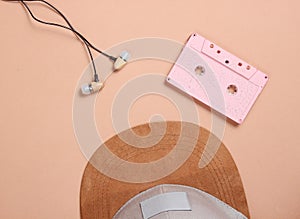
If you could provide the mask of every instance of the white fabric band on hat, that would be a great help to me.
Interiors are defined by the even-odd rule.
[[[203,191],[189,186],[169,184],[162,184],[151,188],[138,194],[132,198],[120,208],[118,212],[114,215],[113,219],[155,219],[164,219],[168,218],[177,219],[206,218],[223,219],[247,219],[247,217],[219,199]],[[175,193],[182,193],[178,195],[171,195]]]
[[[190,211],[192,210],[186,192],[168,192],[170,193],[165,193],[154,196],[148,199],[141,202],[140,203],[141,208],[143,216],[144,219],[148,219],[163,212],[172,211]]]

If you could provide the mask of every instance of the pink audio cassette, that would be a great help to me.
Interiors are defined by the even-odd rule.
[[[241,124],[249,112],[255,101],[268,81],[268,77],[262,72],[258,70],[254,67],[201,36],[197,34],[192,34],[173,67],[170,72],[167,78],[167,82],[173,85],[189,95],[207,105],[237,123]]]

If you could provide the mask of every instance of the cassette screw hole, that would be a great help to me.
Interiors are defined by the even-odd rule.
[[[242,64],[241,61],[240,63],[239,61],[238,66],[240,66],[241,68]]]
[[[265,80],[266,79],[269,77],[265,76]]]
[[[236,94],[238,90],[237,87],[238,86],[233,85],[229,85],[227,88],[228,93],[232,94],[232,95]]]
[[[195,69],[195,73],[198,75],[203,75],[205,71],[205,68],[204,67],[199,65],[199,67],[198,65]]]
[[[245,68],[248,70],[250,70],[251,67],[249,65]]]
[[[210,44],[210,48],[214,48],[214,44]]]
[[[217,53],[220,54],[222,52],[219,50],[217,50]]]
[[[229,60],[225,60],[225,63],[228,64],[229,64]]]

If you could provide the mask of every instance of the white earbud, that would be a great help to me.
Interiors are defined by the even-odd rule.
[[[130,55],[127,51],[123,51],[117,59],[115,60],[114,65],[114,69],[115,71],[120,69],[124,67],[124,66],[127,62],[130,56]]]
[[[92,94],[90,93],[94,93],[101,90],[103,87],[103,83],[99,82],[92,82],[89,84],[85,84],[81,86],[81,88],[82,94],[87,95]]]
[[[99,82],[98,76],[96,73],[95,77],[95,81],[94,81],[89,84],[83,84],[81,87],[82,94],[87,95],[100,91],[103,87],[103,83]],[[127,51],[123,51],[120,55],[114,62],[114,66],[113,66],[115,71],[116,71],[122,68],[127,62],[130,56],[128,52]]]

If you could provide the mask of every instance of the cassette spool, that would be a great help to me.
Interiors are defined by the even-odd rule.
[[[189,95],[224,115],[238,124],[242,123],[259,95],[265,86],[268,80],[268,76],[246,62],[228,52],[205,38],[197,34],[192,34],[182,51],[167,77],[167,82],[173,85]]]

